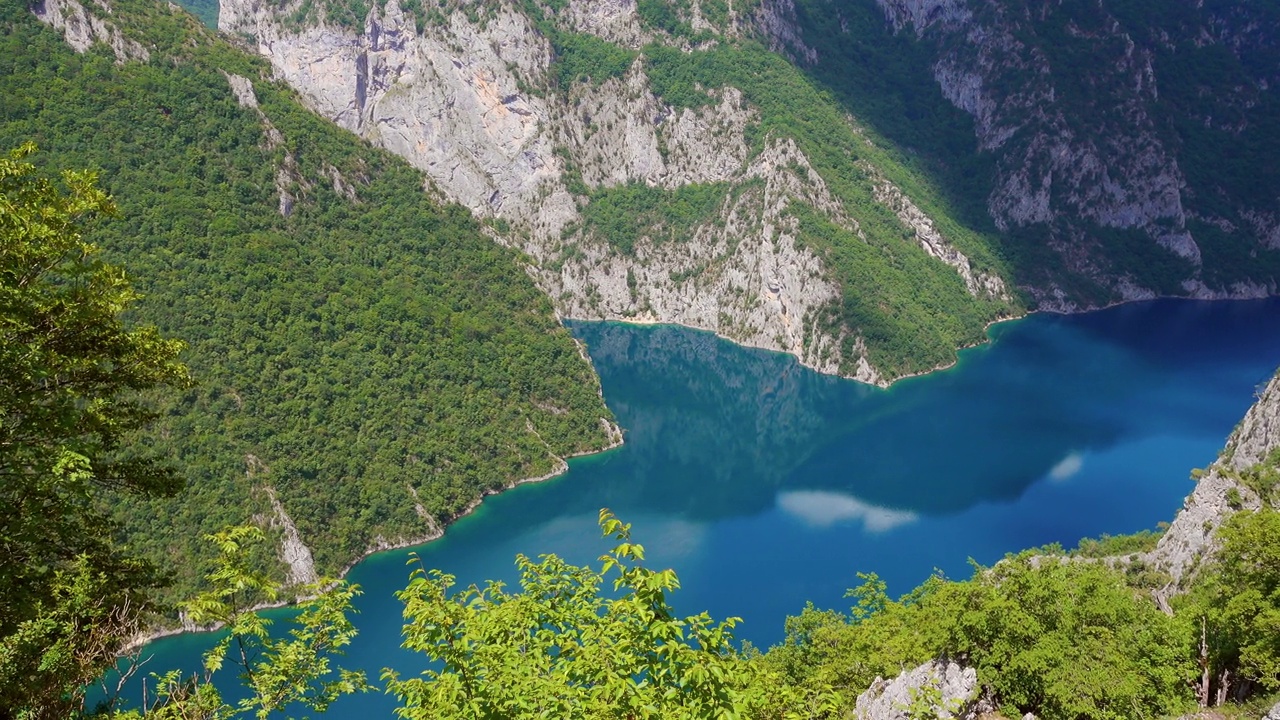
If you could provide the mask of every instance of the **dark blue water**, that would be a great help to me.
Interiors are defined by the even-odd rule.
[[[1219,303],[1157,301],[1078,316],[1041,315],[992,328],[992,343],[963,352],[957,367],[881,389],[813,373],[786,356],[734,346],[711,335],[679,328],[576,323],[572,330],[588,345],[610,407],[628,435],[624,448],[573,462],[566,476],[488,499],[473,515],[456,523],[441,540],[415,550],[426,564],[458,575],[462,584],[515,579],[514,554],[557,553],[579,563],[591,562],[609,547],[596,528],[597,510],[606,506],[632,525],[653,566],[675,567],[684,587],[671,598],[680,612],[743,617],[738,636],[763,647],[782,639],[784,618],[811,600],[821,607],[847,608],[844,590],[858,583],[856,572],[877,571],[894,594],[908,591],[937,568],[954,577],[968,577],[968,558],[987,564],[1012,551],[1053,542],[1074,545],[1081,537],[1131,532],[1171,519],[1190,489],[1189,470],[1208,465],[1280,361],[1280,300]],[[406,551],[377,555],[358,566],[349,577],[364,587],[358,637],[345,664],[377,674],[388,665],[412,674],[422,663],[400,649],[400,606],[391,594],[407,581]],[[197,666],[209,635],[159,640],[149,669]],[[331,713],[340,716],[391,715],[392,698],[369,695],[341,702]]]

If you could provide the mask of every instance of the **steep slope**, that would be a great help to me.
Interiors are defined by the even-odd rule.
[[[1275,88],[1280,76],[1280,12],[1268,3],[1119,0],[1049,3],[959,0],[769,0],[788,21],[771,25],[773,44],[793,57],[877,130],[928,155],[961,205],[983,208],[999,229],[1018,280],[1043,308],[1069,309],[1161,294],[1203,297],[1250,297],[1275,293],[1280,261],[1279,175],[1270,159],[1280,150],[1280,107]],[[968,139],[953,114],[956,110],[967,116]],[[879,78],[865,70],[870,60],[882,71]],[[967,178],[953,171],[963,165],[974,172]]]
[[[1280,506],[1280,432],[1280,374],[1272,378],[1230,437],[1219,459],[1199,475],[1196,487],[1156,547],[1146,558],[1146,562],[1171,576],[1169,585],[1164,591],[1165,596],[1187,585],[1193,578],[1196,569],[1213,557],[1220,543],[1215,531],[1236,511]]]
[[[112,505],[128,546],[159,561],[177,575],[176,593],[186,592],[200,579],[211,554],[200,535],[249,520],[272,527],[287,567],[262,559],[295,582],[335,573],[371,548],[432,535],[482,495],[524,478],[556,472],[568,455],[600,449],[616,440],[593,371],[523,268],[519,253],[496,245],[463,207],[435,205],[421,193],[423,177],[398,158],[371,148],[305,110],[290,90],[269,80],[267,64],[233,48],[178,8],[146,0],[94,1],[48,0],[31,10],[18,1],[0,4],[0,41],[6,70],[0,77],[0,147],[34,139],[42,148],[36,159],[49,167],[94,167],[121,207],[121,218],[94,224],[91,235],[109,261],[125,266],[144,297],[134,318],[191,344],[185,356],[199,385],[181,397],[161,399],[162,419],[150,444],[173,459],[189,477],[189,489],[173,502],[121,501]]]
[[[751,39],[756,22],[769,22],[768,9],[748,3],[587,2],[583,0],[419,3],[295,0],[282,5],[230,0],[220,5],[219,28],[248,38],[318,114],[404,157],[431,177],[433,190],[494,221],[503,241],[527,252],[537,281],[567,317],[677,322],[715,331],[739,342],[790,352],[810,366],[876,383],[951,363],[956,348],[982,341],[986,323],[1021,312],[990,234],[954,218],[931,182],[876,134],[858,124],[781,57]]]

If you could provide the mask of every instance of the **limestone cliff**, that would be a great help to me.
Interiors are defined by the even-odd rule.
[[[891,32],[911,40],[906,46],[919,53],[943,97],[970,117],[977,152],[994,160],[980,201],[1013,247],[1050,247],[1052,255],[1024,256],[1018,279],[1043,308],[1068,310],[1109,302],[1173,294],[1205,298],[1262,296],[1276,293],[1279,179],[1268,166],[1274,151],[1280,57],[1275,48],[1280,17],[1263,5],[1175,1],[1158,13],[1146,12],[1123,0],[1080,4],[999,2],[980,0],[873,0]],[[866,27],[850,29],[849,16],[864,4],[802,0],[798,15],[793,0],[767,0],[771,17],[790,16],[804,28],[777,22],[768,23],[775,44],[809,65],[847,62],[845,44],[891,42],[870,36]],[[837,24],[844,34],[826,31]]]
[[[786,14],[720,15],[677,3],[674,24],[654,26],[630,0],[571,0],[554,10],[539,3],[446,3],[429,12],[397,0],[373,4],[362,16],[358,5],[222,0],[219,29],[248,39],[317,113],[410,161],[429,176],[428,189],[492,221],[494,237],[527,253],[531,273],[565,317],[681,323],[710,330],[745,344],[789,352],[814,368],[877,383],[946,363],[955,347],[979,341],[984,323],[1020,312],[1000,267],[985,250],[979,262],[955,241],[955,225],[936,217],[938,202],[902,187],[903,171],[860,160],[857,191],[867,198],[865,207],[850,202],[851,191],[833,192],[830,183],[851,181],[813,162],[812,155],[741,86],[692,82],[706,102],[674,102],[653,77],[652,54],[669,48],[696,59],[733,45],[763,22],[784,33]],[[876,252],[891,266],[904,251],[946,270],[899,281],[898,296],[939,296],[928,283],[956,284],[966,298],[946,300],[980,308],[962,333],[926,330],[928,343],[948,350],[932,359],[894,336],[920,328],[918,321],[868,335],[867,322],[845,316],[846,299],[857,290],[849,274],[873,272],[868,264],[849,261],[843,275],[832,267],[832,250],[806,236],[800,217],[813,216]],[[622,242],[593,209],[647,189],[665,194],[638,223],[637,237]],[[686,189],[712,196],[701,212],[675,223],[662,215]],[[570,78],[563,67],[580,55],[589,73]],[[892,303],[868,301],[866,313],[893,316]],[[856,126],[846,116],[838,130],[853,138]]]
[[[36,16],[42,21],[61,31],[69,44],[80,53],[99,41],[109,46],[118,63],[134,60],[147,61],[151,54],[137,41],[127,38],[112,19],[112,8],[108,0],[96,0],[87,6],[73,0],[41,0],[32,7]]]

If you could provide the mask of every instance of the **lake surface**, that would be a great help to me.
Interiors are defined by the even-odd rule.
[[[414,550],[425,564],[457,575],[461,584],[515,580],[514,554],[557,553],[577,563],[591,562],[611,546],[599,537],[596,513],[605,506],[631,524],[653,567],[674,567],[684,587],[670,598],[680,612],[743,617],[737,636],[763,647],[781,640],[785,615],[798,613],[805,603],[847,609],[844,590],[859,583],[855,573],[874,571],[887,581],[892,595],[907,592],[937,568],[956,579],[969,576],[968,558],[988,565],[1009,552],[1053,542],[1073,546],[1081,537],[1133,532],[1171,519],[1192,487],[1189,470],[1209,464],[1280,361],[1280,300],[1214,303],[1169,301],[1134,304],[1080,316],[1039,315],[992,328],[992,343],[963,352],[957,367],[882,389],[813,373],[787,356],[735,346],[706,333],[671,327],[638,327],[609,323],[574,323],[571,330],[586,343],[601,377],[606,400],[627,434],[624,448],[571,462],[569,474],[491,498],[438,541]],[[400,605],[391,594],[408,580],[408,550],[379,554],[355,567],[349,578],[363,586],[357,637],[344,665],[367,668],[372,679],[387,665],[412,674],[424,666],[419,658],[400,650]],[[193,671],[213,637],[196,635],[153,642],[148,671],[181,666]],[[372,694],[339,702],[329,714],[340,717],[392,716],[393,698]]]

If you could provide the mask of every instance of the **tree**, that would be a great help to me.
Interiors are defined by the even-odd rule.
[[[865,584],[852,593],[859,602],[848,616],[807,608],[799,617],[788,619],[786,643],[770,650],[766,661],[783,671],[792,684],[809,688],[833,688],[842,695],[842,711],[851,714],[855,697],[877,677],[889,677],[934,658],[953,658],[974,668],[985,692],[1000,703],[1006,717],[1021,717],[1026,711],[1047,719],[1155,717],[1180,712],[1190,700],[1188,682],[1193,675],[1184,629],[1176,620],[1163,614],[1142,592],[1126,585],[1124,573],[1100,563],[1025,554],[1010,557],[990,568],[975,567],[972,579],[958,583],[935,576],[896,602],[887,600],[883,584],[873,575],[864,576]]]
[[[667,593],[679,587],[674,571],[643,568],[644,548],[630,541],[630,527],[602,509],[599,522],[604,533],[620,543],[600,560],[600,570],[569,564],[552,554],[535,561],[518,555],[521,592],[509,592],[497,581],[450,594],[455,578],[437,571],[414,570],[409,586],[397,595],[405,604],[404,648],[424,653],[434,664],[419,677],[402,679],[394,671],[384,671],[389,690],[405,704],[397,713],[410,720],[433,718],[692,718],[783,717],[795,699],[777,675],[733,648],[731,631],[737,618],[716,623],[705,613],[679,619],[666,601]],[[600,592],[611,575],[614,594]]]
[[[1269,507],[1253,511],[1237,512],[1217,530],[1222,546],[1216,560],[1198,576],[1190,594],[1178,603],[1178,614],[1194,618],[1202,672],[1198,691],[1201,705],[1220,704],[1229,699],[1240,700],[1257,690],[1274,690],[1280,687],[1280,513]]]
[[[36,148],[28,143],[0,160],[0,717],[64,717],[81,704],[81,687],[108,666],[151,605],[146,592],[161,582],[157,569],[119,549],[112,541],[112,526],[94,504],[107,492],[169,495],[183,486],[179,473],[137,447],[135,434],[155,417],[145,397],[162,386],[181,387],[190,382],[184,366],[176,360],[183,344],[161,338],[154,328],[127,328],[120,317],[137,298],[122,270],[98,259],[98,249],[82,238],[83,225],[96,217],[113,215],[115,207],[88,172],[64,172],[60,184],[41,176],[26,159]]]
[[[225,720],[238,717],[253,717],[261,720],[299,706],[322,713],[341,695],[370,690],[364,672],[331,667],[331,658],[340,655],[357,633],[348,615],[361,588],[352,584],[322,580],[302,590],[313,595],[302,603],[286,638],[271,636],[271,621],[253,611],[258,603],[277,600],[280,586],[252,568],[251,548],[265,539],[261,528],[241,525],[206,537],[219,551],[219,559],[206,578],[212,588],[185,604],[189,619],[198,624],[224,627],[226,635],[204,655],[204,673],[184,678],[176,670],[152,676],[155,701],[138,711],[114,715],[115,720],[160,720],[196,718],[203,720]],[[249,695],[232,706],[223,700],[212,679],[228,663],[238,668]]]

